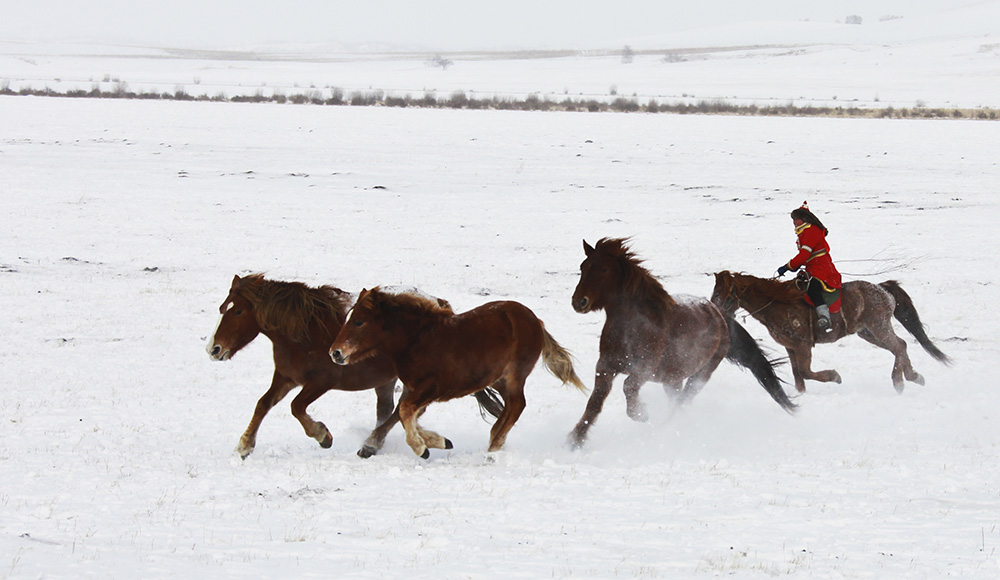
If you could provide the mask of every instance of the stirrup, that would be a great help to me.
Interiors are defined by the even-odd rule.
[[[830,320],[822,317],[817,317],[817,327],[821,333],[827,334],[832,331],[832,325]]]

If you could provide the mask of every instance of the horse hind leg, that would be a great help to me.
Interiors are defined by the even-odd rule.
[[[501,392],[504,399],[504,409],[491,429],[490,443],[487,451],[491,453],[501,450],[505,444],[507,435],[522,413],[526,406],[526,402],[523,390],[527,375],[532,369],[528,368],[526,373],[521,376],[510,378],[505,381],[505,388]]]
[[[924,378],[913,369],[907,353],[906,343],[892,332],[891,327],[883,329],[879,335],[869,329],[859,330],[858,334],[861,338],[874,345],[889,351],[894,355],[894,363],[891,375],[895,390],[900,394],[905,390],[904,378],[919,385],[925,385]]]
[[[689,377],[686,381],[678,399],[678,404],[685,404],[689,402],[700,392],[710,379],[712,375],[721,363],[726,357],[726,350],[720,350],[710,359],[694,374]]]

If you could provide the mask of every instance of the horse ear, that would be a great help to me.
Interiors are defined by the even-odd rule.
[[[240,285],[242,280],[239,276],[238,274],[233,276],[235,277],[234,278],[232,282],[231,287],[233,289],[237,289]]]
[[[587,255],[589,258],[594,251],[594,248],[587,243],[586,240],[583,240],[583,245],[586,257]]]

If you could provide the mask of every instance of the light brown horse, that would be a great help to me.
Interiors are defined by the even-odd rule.
[[[947,365],[952,360],[937,348],[928,337],[910,296],[894,281],[886,281],[877,285],[864,281],[845,282],[841,290],[842,311],[832,316],[832,331],[825,334],[816,332],[816,310],[807,304],[794,282],[760,278],[745,274],[723,271],[715,274],[716,282],[711,300],[730,315],[742,307],[754,318],[764,325],[776,342],[786,348],[797,390],[805,392],[805,379],[841,383],[841,375],[835,370],[812,371],[811,366],[812,349],[816,343],[830,343],[855,333],[867,342],[891,352],[895,358],[891,376],[894,387],[900,394],[904,389],[904,379],[923,385],[925,379],[914,370],[908,356],[906,343],[895,334],[891,321],[894,316],[933,358]]]
[[[404,386],[398,407],[400,420],[406,432],[406,441],[416,454],[425,459],[430,455],[429,448],[452,449],[451,441],[434,432],[421,429],[417,421],[430,403],[453,399],[490,386],[497,391],[504,402],[504,407],[492,429],[488,451],[495,452],[503,447],[508,433],[525,408],[524,383],[541,355],[547,369],[563,382],[586,390],[574,371],[569,353],[557,343],[530,309],[519,303],[510,301],[491,302],[459,315],[425,298],[411,295],[386,293],[377,288],[361,293],[344,326],[330,347],[330,357],[338,364],[351,366],[365,363],[373,357],[384,356],[392,362]]]
[[[274,371],[270,387],[258,401],[253,416],[236,449],[244,459],[254,450],[259,427],[266,414],[294,388],[302,385],[302,390],[292,401],[291,410],[307,434],[325,448],[332,446],[332,437],[327,427],[309,416],[307,406],[331,389],[346,391],[375,390],[377,423],[382,430],[371,435],[357,454],[367,457],[377,452],[384,440],[384,436],[399,419],[393,405],[396,374],[390,361],[384,357],[374,357],[362,364],[347,368],[333,364],[328,355],[328,347],[342,325],[352,301],[350,294],[331,286],[311,287],[299,282],[267,280],[261,273],[243,277],[235,276],[228,294],[220,306],[221,320],[206,349],[213,360],[226,361],[262,333],[273,343]],[[489,391],[475,394],[482,410],[496,416],[500,408],[499,401]],[[440,299],[439,308],[449,309],[447,302]]]
[[[606,311],[606,321],[601,334],[594,389],[583,415],[570,435],[569,442],[572,447],[580,447],[600,412],[617,374],[627,375],[624,384],[628,415],[635,420],[646,421],[647,413],[638,395],[640,389],[648,380],[662,384],[666,393],[683,403],[693,398],[704,386],[723,359],[748,369],[777,403],[789,413],[797,407],[789,399],[774,371],[775,363],[767,358],[755,340],[731,317],[726,316],[708,300],[691,297],[675,300],[641,263],[627,245],[628,240],[603,238],[593,247],[583,241],[586,258],[580,266],[581,276],[572,300],[573,308],[580,313],[602,310]]]

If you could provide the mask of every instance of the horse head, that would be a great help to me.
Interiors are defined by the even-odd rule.
[[[732,272],[726,271],[722,271],[715,274],[715,284],[711,298],[711,302],[727,315],[731,317],[740,306],[739,297],[734,287],[735,278]]]
[[[623,282],[624,272],[618,257],[612,253],[603,251],[605,243],[609,240],[603,239],[597,243],[597,248],[590,246],[584,239],[583,244],[586,257],[580,266],[581,276],[572,298],[572,304],[575,311],[579,313],[587,313],[605,308],[611,296],[616,292],[620,290]]]
[[[233,280],[229,293],[219,308],[221,318],[215,332],[207,345],[207,351],[210,357],[218,361],[229,360],[233,355],[252,341],[261,331],[252,303],[240,293],[241,286],[252,283],[255,277],[240,278],[237,274]]]
[[[381,303],[380,299],[382,295],[378,287],[371,290],[362,290],[355,304],[348,313],[344,324],[331,345],[329,351],[331,359],[338,365],[345,365],[363,360],[374,355],[377,347],[384,340],[386,329],[383,321]]]

